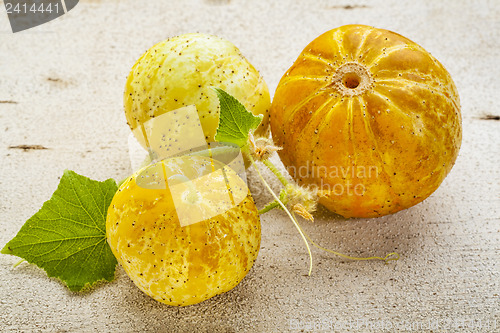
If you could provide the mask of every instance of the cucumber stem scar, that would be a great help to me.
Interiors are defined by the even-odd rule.
[[[356,62],[349,62],[340,66],[336,71],[332,77],[332,82],[329,87],[333,86],[342,96],[354,96],[361,95],[372,87],[374,80],[369,70],[363,65]]]

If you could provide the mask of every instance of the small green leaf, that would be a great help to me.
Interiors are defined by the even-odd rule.
[[[255,130],[261,122],[263,117],[262,115],[256,116],[249,111],[235,98],[221,89],[217,88],[216,89],[220,104],[220,116],[219,125],[215,137],[218,142],[227,142],[236,144],[240,147],[243,147],[247,144],[249,132]]]
[[[41,209],[26,222],[15,237],[2,249],[1,253],[15,255],[44,269],[50,277],[56,277],[60,279],[73,291],[79,291],[103,279],[109,281],[113,280],[117,262],[106,240],[106,218],[107,210],[117,189],[116,183],[112,178],[102,182],[92,180],[67,169],[61,179],[58,187],[50,199],[44,203]]]

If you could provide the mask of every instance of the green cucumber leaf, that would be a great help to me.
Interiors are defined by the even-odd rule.
[[[44,269],[50,277],[55,277],[61,280],[73,291],[80,291],[101,280],[113,281],[117,262],[106,240],[106,218],[107,210],[117,189],[116,183],[112,178],[102,182],[95,181],[66,169],[61,179],[58,187],[49,200],[44,203],[41,209],[26,222],[15,237],[5,245],[1,253],[17,256]]]
[[[216,87],[216,89],[220,104],[220,116],[219,125],[214,139],[219,142],[227,142],[236,144],[240,147],[244,147],[248,141],[249,132],[254,131],[259,125],[263,119],[262,115],[255,116],[249,111],[235,98],[223,90]]]

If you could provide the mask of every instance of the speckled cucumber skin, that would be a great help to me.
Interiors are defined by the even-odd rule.
[[[257,135],[268,135],[269,121],[270,97],[267,85],[259,73],[232,43],[216,36],[195,33],[170,38],[151,47],[144,55],[139,58],[131,70],[126,83],[124,95],[124,104],[126,119],[132,131],[141,123],[167,112],[189,105],[195,105],[199,113],[201,122],[207,141],[213,141],[219,121],[219,102],[214,87],[221,88],[239,100],[247,109],[255,114],[261,114],[265,117],[256,132]],[[142,138],[137,139],[143,144]]]
[[[450,75],[439,61],[417,44],[394,32],[362,25],[347,25],[329,31],[314,39],[303,51],[282,78],[274,95],[271,111],[271,128],[275,143],[283,148],[279,153],[284,165],[299,184],[324,190],[319,202],[332,211],[345,217],[377,217],[391,214],[415,205],[427,198],[438,188],[452,168],[460,150],[462,134],[460,103],[457,89]]]
[[[175,306],[184,306],[198,303],[214,296],[231,290],[244,278],[256,260],[260,246],[261,230],[259,215],[250,193],[238,205],[212,218],[187,226],[181,227],[170,191],[163,189],[147,189],[137,185],[135,174],[122,184],[114,197],[108,210],[106,226],[107,240],[115,256],[133,282],[144,292],[158,301]],[[225,191],[224,181],[214,176],[199,191]],[[192,170],[200,169],[200,160],[195,157],[190,157]],[[228,175],[229,181],[235,181],[236,173]],[[170,160],[169,168],[176,168],[175,161]],[[203,202],[196,205],[204,206]]]

